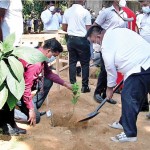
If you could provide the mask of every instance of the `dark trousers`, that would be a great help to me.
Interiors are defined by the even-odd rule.
[[[91,56],[90,51],[90,45],[89,41],[85,38],[72,36],[69,36],[67,43],[67,47],[69,52],[69,71],[70,81],[73,85],[76,81],[76,66],[78,61],[80,61],[82,72],[82,86],[88,86],[89,78],[89,70],[90,54]]]
[[[15,126],[14,115],[14,109],[10,111],[9,106],[8,108],[7,102],[0,111],[0,126],[2,126],[8,123],[9,124],[13,127]]]
[[[122,105],[122,115],[120,119],[120,123],[121,123],[124,129],[124,131],[128,138],[129,137],[136,137],[137,135],[137,127],[136,125],[137,117],[142,107],[145,100],[145,98],[150,90],[150,69],[146,70],[147,71],[142,70],[141,73],[136,74],[129,77],[128,77],[124,83],[124,87],[121,95]]]
[[[107,73],[105,68],[104,61],[102,57],[102,53],[100,51],[100,58],[101,62],[100,63],[101,67],[101,71],[98,78],[97,86],[95,90],[95,94],[101,94],[99,95],[104,94],[102,95],[104,99],[106,96],[107,82]]]
[[[38,110],[42,105],[46,98],[49,92],[51,87],[52,87],[53,83],[52,81],[46,78],[44,78],[44,83],[41,82],[43,81],[39,81],[37,84],[36,89],[38,91],[36,95],[33,98],[33,102],[34,108],[36,115],[36,123],[39,123],[40,121],[40,112],[39,114]],[[28,117],[29,117],[29,111],[22,99],[18,105],[21,111]]]

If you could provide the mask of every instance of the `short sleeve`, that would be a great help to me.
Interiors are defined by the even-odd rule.
[[[91,25],[92,24],[91,21],[91,16],[89,12],[87,10],[86,17],[86,23],[85,21],[86,25]]]
[[[50,22],[53,16],[50,12],[51,11],[44,10],[46,11],[43,11],[41,15],[41,19],[44,24],[46,24]]]
[[[3,1],[5,0],[0,0],[0,8],[8,9],[10,5],[10,0],[7,0]]]
[[[65,24],[68,24],[67,17],[67,12],[66,10],[63,16],[63,22],[61,23]]]
[[[98,16],[95,22],[99,25],[102,26],[104,23],[106,19],[107,15],[105,11],[101,11]]]
[[[86,13],[86,20],[85,24],[87,25],[91,25],[92,23],[91,21],[92,17],[91,19],[91,15],[88,10]]]

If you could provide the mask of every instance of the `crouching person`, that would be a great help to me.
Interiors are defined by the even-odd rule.
[[[101,28],[102,27],[94,26],[88,31],[87,36],[89,36],[91,41],[96,43],[97,41],[102,47],[102,54],[104,61],[105,66],[107,73],[107,90],[106,94],[108,99],[111,99],[113,95],[113,89],[116,85],[117,75],[117,71],[122,73],[124,76],[124,86],[123,90],[121,94],[122,108],[122,112],[119,123],[123,128],[124,132],[114,137],[111,137],[111,140],[117,142],[133,142],[137,141],[137,128],[136,123],[138,115],[144,102],[146,96],[150,90],[150,44],[146,41],[138,34],[128,29],[122,28],[116,28],[110,31],[106,31]]]
[[[21,111],[22,112],[26,115],[30,124],[31,125],[35,125],[35,124],[40,122],[40,118],[41,114],[38,110],[42,105],[47,96],[47,95],[49,91],[52,86],[53,82],[54,82],[66,87],[66,88],[70,89],[72,88],[71,84],[68,83],[63,80],[56,74],[54,74],[48,66],[47,62],[41,62],[34,64],[29,64],[23,60],[20,60],[22,63],[24,67],[24,71],[25,87],[25,91],[21,100],[17,105],[18,105]],[[47,58],[51,58],[53,56],[58,56],[63,50],[63,49],[60,43],[54,38],[52,39],[47,40],[44,42],[44,46],[37,49],[38,50],[42,52]],[[36,95],[32,98],[31,90],[32,91],[34,90],[38,88],[40,88],[39,89]],[[41,79],[39,79],[39,76],[41,73],[42,75]]]

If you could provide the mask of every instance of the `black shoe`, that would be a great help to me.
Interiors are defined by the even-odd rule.
[[[19,134],[26,134],[26,130],[18,127],[16,128],[12,128]]]
[[[4,135],[17,136],[20,134],[15,130],[13,129],[15,128],[11,128],[13,127],[9,124],[6,124],[2,126],[2,131]]]
[[[113,100],[114,99],[111,99],[107,100],[108,103],[113,104],[117,104],[117,101]]]
[[[42,116],[46,114],[46,111],[42,111],[44,112],[40,112],[40,116]]]
[[[104,99],[99,95],[101,94],[94,94],[94,98],[96,102],[101,103]]]
[[[94,99],[99,103],[101,103],[104,99],[99,95],[101,94],[94,94]],[[111,104],[116,104],[117,102],[115,100],[111,99],[106,101]]]
[[[14,131],[18,133],[19,134],[26,134],[26,129],[19,128],[15,123],[15,126],[13,127]]]
[[[86,87],[83,86],[81,90],[82,93],[86,93],[91,91],[91,90],[88,86]]]

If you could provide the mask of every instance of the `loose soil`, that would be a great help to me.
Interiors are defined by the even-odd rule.
[[[86,94],[81,94],[78,102],[75,108],[75,111],[73,115],[73,106],[71,102],[72,93],[68,90],[62,87],[58,92],[55,85],[50,92],[48,97],[50,102],[49,108],[53,113],[53,117],[48,119],[46,115],[41,118],[41,122],[34,127],[30,127],[29,125],[17,123],[19,127],[27,129],[27,134],[16,137],[12,137],[0,135],[0,150],[150,150],[150,121],[145,118],[146,113],[140,113],[137,124],[138,126],[138,141],[134,143],[115,143],[110,140],[110,136],[114,136],[123,131],[119,130],[112,129],[107,125],[119,119],[121,112],[120,95],[116,94],[114,95],[114,99],[118,101],[117,105],[113,105],[106,103],[102,108],[99,115],[85,123],[78,123],[79,120],[84,118],[88,114],[94,110],[98,105],[93,98],[93,93],[95,88],[96,80],[91,78],[90,82],[92,91]],[[47,106],[44,104],[41,109],[42,111],[47,110]]]

